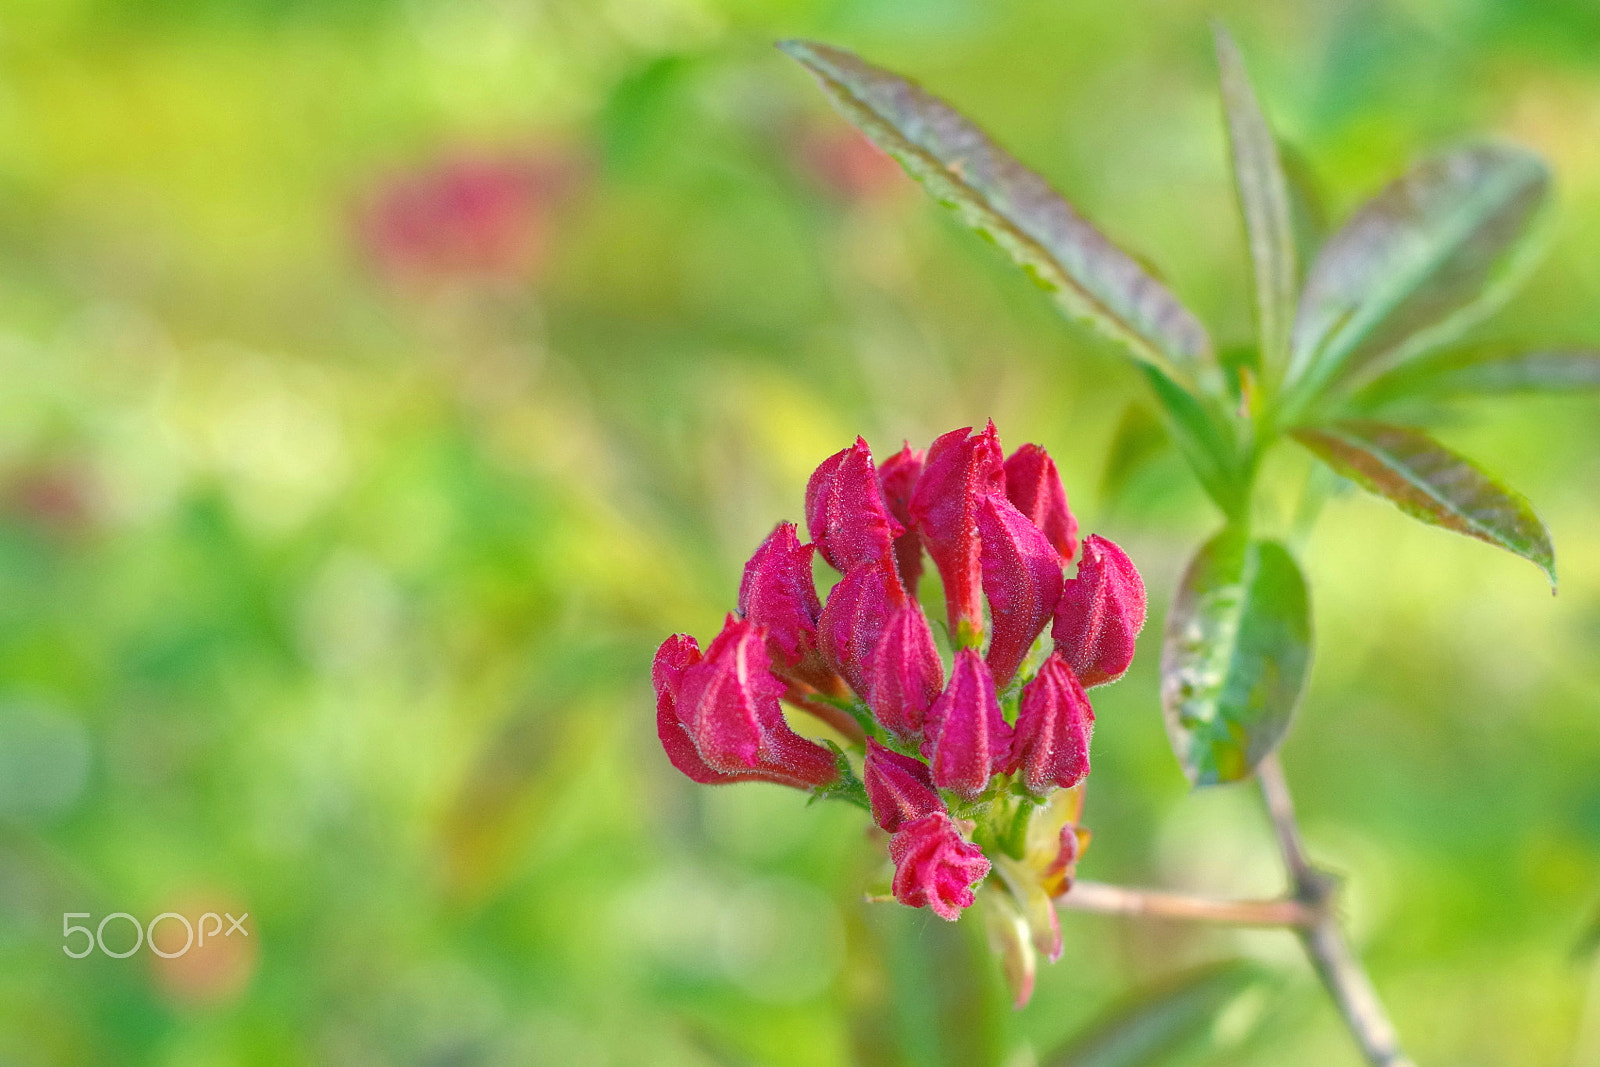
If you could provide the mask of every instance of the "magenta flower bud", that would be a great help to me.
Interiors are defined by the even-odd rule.
[[[878,559],[862,563],[851,569],[831,590],[819,622],[819,645],[828,664],[847,681],[856,694],[864,700],[870,698],[872,657],[892,616],[908,603],[895,572],[892,558],[886,555]]]
[[[956,824],[942,811],[903,824],[891,839],[889,849],[896,868],[892,888],[897,901],[910,907],[928,906],[940,917],[948,921],[956,920],[963,909],[972,905],[975,898],[971,887],[988,874],[991,865],[977,846],[964,840]]]
[[[1023,690],[1006,766],[1007,773],[1021,772],[1021,779],[1028,791],[1041,797],[1053,788],[1070,788],[1085,778],[1090,770],[1089,752],[1094,716],[1088,697],[1061,654],[1053,653]]]
[[[1003,455],[992,420],[983,432],[974,437],[970,427],[945,433],[932,443],[908,507],[918,533],[940,573],[945,591],[951,636],[958,645],[977,645],[983,630],[980,556],[977,523],[978,504],[986,496],[1004,493]]]
[[[987,660],[998,687],[1005,688],[1052,617],[1064,586],[1060,554],[1039,529],[1003,496],[984,497],[977,510],[983,588],[990,605],[992,630]]]
[[[671,762],[678,770],[697,782],[707,784],[722,781],[722,776],[707,766],[700,757],[684,727],[678,713],[677,700],[685,671],[702,659],[697,641],[689,634],[675,634],[666,639],[658,649],[652,665],[652,679],[657,695],[657,716],[658,736]]]
[[[1064,488],[1054,461],[1042,447],[1029,443],[1020,447],[1004,463],[1006,494],[1012,504],[1041,530],[1060,555],[1063,562],[1070,562],[1077,550],[1078,523],[1069,508]]]
[[[1056,609],[1052,633],[1057,648],[1085,688],[1118,680],[1133,660],[1136,638],[1146,620],[1146,594],[1141,577],[1125,553],[1111,541],[1093,534],[1084,541],[1077,576],[1066,583]]]
[[[895,833],[903,824],[946,809],[934,787],[928,766],[920,760],[895,752],[869,738],[863,770],[863,782],[875,822],[887,832]]]
[[[957,651],[949,684],[930,709],[926,725],[927,738],[921,752],[931,760],[933,779],[940,788],[949,789],[969,801],[981,795],[993,772],[1000,769],[1008,757],[1011,733],[998,703],[994,680],[988,666],[976,651],[970,648]]]
[[[944,686],[943,667],[927,619],[918,604],[909,601],[890,616],[872,653],[866,698],[878,722],[897,738],[909,744],[919,737],[928,710]]]
[[[858,565],[888,556],[895,538],[903,532],[901,525],[890,517],[879,483],[871,452],[865,441],[859,436],[854,445],[828,458],[814,472],[807,485],[805,507],[808,526],[813,541],[826,561],[843,574]]]
[[[879,467],[880,485],[890,514],[905,530],[894,541],[894,552],[903,586],[912,599],[916,599],[918,583],[923,569],[922,544],[910,514],[910,503],[916,483],[924,466],[925,452],[914,450],[906,443],[901,451],[885,460]]]
[[[723,629],[708,648],[702,661],[686,669],[679,691],[682,716],[703,759],[715,769],[733,773],[758,765],[767,706],[776,709],[785,687],[770,672],[764,632],[758,625],[729,616]]]
[[[681,634],[671,638],[659,649],[652,672],[658,695],[658,731],[672,763],[695,781],[711,783],[761,779],[808,789],[834,782],[840,774],[836,759],[827,749],[795,734],[784,718],[778,701],[786,686],[769,671],[765,632],[756,625],[730,615],[723,629],[701,658],[693,639]]]
[[[815,546],[800,543],[793,523],[781,523],[757,550],[746,565],[738,599],[738,612],[747,620],[765,629],[774,672],[827,693],[838,692],[840,683],[821,655],[817,641],[817,627],[822,608],[813,579],[811,561]]]

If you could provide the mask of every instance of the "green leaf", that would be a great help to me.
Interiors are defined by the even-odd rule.
[[[1148,464],[1170,447],[1170,438],[1162,422],[1143,403],[1133,402],[1126,407],[1115,428],[1099,487],[1101,498],[1114,502],[1126,493],[1135,476]]]
[[[1324,246],[1311,268],[1297,311],[1292,337],[1289,376],[1298,408],[1310,402],[1332,381],[1367,378],[1453,336],[1493,306],[1528,259],[1526,235],[1549,193],[1549,173],[1539,157],[1515,147],[1491,144],[1460,148],[1422,162],[1367,202]]]
[[[943,101],[904,78],[874,66],[846,50],[793,39],[778,46],[809,70],[838,111],[893,157],[941,203],[955,211],[964,222],[998,244],[1038,284],[1051,293],[1070,318],[1090,324],[1127,348],[1135,358],[1180,378],[1194,376],[1212,361],[1211,343],[1202,324],[1168,290],[1074,210],[1044,179],[1012,158],[975,125]]]
[[[1337,472],[1372,492],[1388,499],[1410,516],[1496,545],[1536,563],[1555,586],[1554,552],[1548,532],[1525,498],[1495,481],[1478,467],[1417,429],[1364,420],[1347,420],[1327,426],[1293,431],[1293,436]]]
[[[1370,406],[1402,398],[1438,398],[1471,394],[1500,394],[1516,392],[1568,392],[1600,388],[1600,349],[1575,349],[1508,350],[1503,347],[1479,347],[1448,349],[1426,355],[1378,378],[1365,389],[1359,399]]]
[[[1285,548],[1276,542],[1251,540],[1243,530],[1230,526],[1200,549],[1184,575],[1167,620],[1162,657],[1162,701],[1169,739],[1191,783],[1201,786],[1244,779],[1275,748],[1286,731],[1305,682],[1310,661],[1311,626],[1307,588],[1298,566]]]
[[[1258,969],[1239,963],[1228,963],[1196,969],[1117,1003],[1093,1021],[1085,1031],[1040,1060],[1041,1067],[1151,1067],[1200,1050],[1210,1051],[1218,1018],[1243,997],[1260,988],[1264,978]]]
[[[1241,516],[1249,507],[1249,478],[1243,469],[1233,425],[1215,406],[1201,401],[1153,365],[1143,365],[1141,369],[1159,401],[1169,433],[1204,489],[1225,515],[1234,518]]]
[[[1279,159],[1283,169],[1289,194],[1291,214],[1299,265],[1313,262],[1328,234],[1329,226],[1326,199],[1319,181],[1309,161],[1293,144],[1280,139],[1277,143]],[[1297,276],[1296,285],[1301,279]]]
[[[1276,376],[1288,358],[1288,339],[1294,313],[1298,275],[1296,241],[1289,190],[1275,140],[1250,83],[1238,47],[1221,23],[1214,27],[1215,45],[1236,189],[1244,221],[1255,281],[1258,333],[1263,364]]]

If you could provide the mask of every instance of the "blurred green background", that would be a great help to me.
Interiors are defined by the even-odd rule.
[[[1561,202],[1548,258],[1486,335],[1553,342],[1600,338],[1600,12],[1582,0],[1057,3],[1004,0],[6,0],[0,7],[0,1064],[1016,1065],[1036,1064],[1125,998],[1206,961],[1246,957],[1255,977],[1203,1016],[1176,1057],[1095,1061],[1355,1065],[1356,1055],[1290,937],[1067,915],[1065,959],[1043,970],[1033,1006],[1011,1014],[976,927],[859,900],[878,863],[860,812],[763,785],[697,788],[671,770],[654,739],[647,661],[669,631],[711,635],[734,600],[742,561],[778,519],[798,519],[809,469],[860,432],[884,451],[993,415],[1010,446],[1034,439],[1056,455],[1080,520],[1128,548],[1151,584],[1153,620],[1130,678],[1101,692],[1085,877],[1231,894],[1275,894],[1283,885],[1268,830],[1247,787],[1189,795],[1160,726],[1155,675],[1161,620],[1177,572],[1217,519],[1170,452],[1130,465],[1112,441],[1140,387],[1117,354],[1067,327],[1022,277],[854,138],[771,40],[799,34],[850,46],[952,98],[1165,277],[1226,345],[1248,338],[1251,315],[1241,232],[1228,183],[1207,20],[1220,14],[1239,37],[1270,116],[1344,211],[1424,151],[1486,131],[1538,148],[1555,166]],[[1528,564],[1347,493],[1303,546],[1320,637],[1312,687],[1284,753],[1315,857],[1346,874],[1350,925],[1421,1064],[1600,1065],[1600,973],[1578,947],[1600,895],[1600,405],[1592,396],[1461,405],[1440,434],[1529,495],[1554,531],[1563,583],[1557,599]],[[63,956],[61,914],[249,912],[251,932],[178,960]],[[1306,465],[1289,457],[1273,475],[1289,494]]]

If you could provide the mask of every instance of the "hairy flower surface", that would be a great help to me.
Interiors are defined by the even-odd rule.
[[[1004,466],[1006,494],[1011,503],[1037,527],[1057,550],[1063,562],[1070,562],[1077,552],[1078,523],[1068,507],[1067,497],[1054,461],[1042,447],[1029,443],[1020,447],[1006,460]]]
[[[1067,582],[1057,605],[1052,632],[1057,651],[1061,653],[1085,688],[1117,680],[1126,672],[1134,656],[1136,639],[1146,620],[1146,592],[1139,573],[1122,549],[1110,541],[1092,534],[1085,540],[1077,577]]]
[[[984,499],[977,510],[982,583],[990,608],[992,628],[987,660],[998,687],[1005,688],[1052,617],[1064,585],[1061,558],[1042,531],[1006,499],[994,494]]]
[[[738,597],[738,613],[747,620],[766,629],[774,672],[826,692],[836,689],[835,674],[825,663],[817,643],[817,627],[822,609],[812,574],[813,545],[800,543],[794,523],[780,523],[747,564]]]
[[[977,516],[979,506],[984,497],[1004,493],[1003,455],[995,426],[990,422],[982,433],[972,437],[970,427],[952,431],[937,438],[930,447],[909,504],[909,514],[941,577],[945,590],[950,631],[958,643],[976,643],[983,631],[983,610]]]
[[[904,530],[889,514],[870,449],[859,436],[855,444],[828,458],[813,473],[806,490],[806,519],[813,541],[824,559],[837,570],[847,573],[860,564],[879,561],[888,555],[894,541]]]
[[[1020,780],[1031,794],[1042,795],[1054,788],[1071,788],[1090,773],[1089,752],[1094,716],[1087,694],[1060,653],[1053,653],[1023,690],[1007,763],[1007,772],[1020,775]]]
[[[804,517],[813,542],[802,543],[796,525],[780,522],[745,566],[736,612],[704,652],[688,634],[667,638],[653,664],[659,737],[673,765],[699,783],[768,781],[858,803],[888,835],[894,899],[953,920],[974,903],[979,887],[1005,901],[998,911],[1048,958],[1060,953],[1060,939],[1051,898],[1067,890],[1087,833],[1077,826],[1094,716],[1085,688],[1124,673],[1145,614],[1143,584],[1128,557],[1110,541],[1092,535],[1081,544],[1055,464],[1043,449],[1028,443],[1006,458],[991,422],[978,434],[967,427],[939,436],[924,453],[907,444],[878,466],[864,439],[824,460],[808,482]],[[948,610],[948,630],[932,626],[915,596],[925,552],[934,559]],[[810,715],[831,748],[796,734],[781,711],[781,700]],[[842,573],[825,597],[819,596],[811,569],[815,553]],[[1036,668],[1035,651],[1048,626],[1055,645]],[[1076,578],[1066,582],[1063,570],[1082,548]]]
[[[895,610],[883,628],[870,663],[867,701],[878,723],[894,737],[907,744],[914,743],[921,733],[928,710],[944,688],[943,668],[931,629],[920,607],[912,601]]]
[[[898,901],[912,907],[928,906],[941,918],[952,922],[975,901],[972,885],[988,875],[990,864],[980,848],[964,839],[955,823],[944,812],[936,812],[902,825],[890,840],[890,853],[895,865],[893,892]]]
[[[859,697],[869,695],[872,658],[890,620],[909,603],[900,585],[891,559],[886,555],[878,559],[862,563],[850,570],[832,589],[820,618],[819,631],[823,653],[832,668],[845,679]]]
[[[961,649],[956,652],[952,676],[944,692],[930,709],[924,754],[930,758],[936,784],[968,800],[976,799],[985,789],[993,773],[1001,767],[1009,750],[1011,728],[1007,725],[998,702],[993,675],[975,649]]]
[[[865,790],[875,822],[888,833],[897,832],[902,824],[945,809],[943,801],[935,789],[928,765],[914,757],[895,752],[872,739],[868,739],[863,775]]]
[[[771,686],[743,692],[735,662],[748,647],[748,635],[724,630],[710,650],[719,660],[702,657],[696,641],[688,635],[673,635],[658,651],[652,673],[658,695],[657,732],[673,765],[690,778],[705,785],[755,780],[812,789],[832,784],[840,775],[836,759],[828,750],[794,733],[785,722]]]
[[[879,466],[879,479],[885,502],[891,515],[904,530],[894,541],[894,552],[902,583],[908,594],[915,600],[923,567],[922,542],[910,514],[910,504],[913,491],[925,465],[926,452],[912,449],[907,442],[901,451],[888,458]]]

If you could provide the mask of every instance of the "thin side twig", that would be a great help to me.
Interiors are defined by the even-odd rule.
[[[1297,898],[1316,914],[1315,921],[1297,931],[1315,970],[1328,990],[1366,1059],[1374,1067],[1414,1067],[1413,1061],[1401,1050],[1398,1035],[1367,973],[1347,941],[1331,903],[1337,881],[1309,863],[1284,774],[1275,754],[1259,763],[1256,774]]]
[[[1163,918],[1172,920],[1209,922],[1227,925],[1270,927],[1309,927],[1319,919],[1315,911],[1298,899],[1260,900],[1224,900],[1079,880],[1057,901],[1059,908],[1095,913]]]

